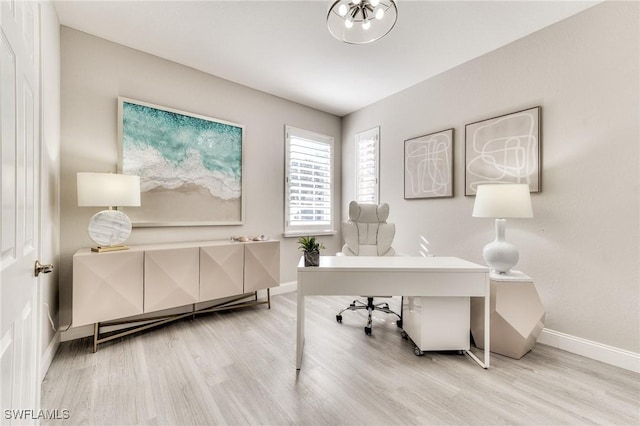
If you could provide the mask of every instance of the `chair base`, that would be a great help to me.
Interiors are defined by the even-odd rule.
[[[367,324],[364,328],[365,334],[371,335],[372,331],[372,313],[375,311],[379,311],[388,314],[392,314],[398,317],[397,325],[400,329],[402,326],[402,316],[391,310],[387,302],[375,304],[373,302],[374,297],[367,297],[367,304],[359,300],[354,300],[350,305],[339,312],[336,316],[337,322],[342,323],[342,313],[348,310],[354,311],[357,310],[368,310],[368,319]]]

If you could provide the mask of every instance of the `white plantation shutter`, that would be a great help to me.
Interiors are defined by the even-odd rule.
[[[378,203],[379,195],[378,183],[379,175],[379,127],[355,135],[356,136],[356,198],[358,202],[365,203]]]
[[[286,191],[285,234],[304,234],[333,232],[333,185],[332,181],[333,165],[333,138],[331,137],[287,126],[286,131]]]

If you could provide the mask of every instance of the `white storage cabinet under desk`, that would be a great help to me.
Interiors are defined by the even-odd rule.
[[[451,350],[468,351],[470,347],[470,297],[425,297],[405,296],[403,300],[402,313],[402,324],[403,330],[411,339],[416,346],[414,353],[420,357],[426,351],[447,351]]]
[[[75,327],[94,323],[94,352],[98,344],[108,340],[100,338],[100,326],[127,318],[126,322],[134,322],[129,318],[179,307],[191,306],[190,313],[158,317],[163,323],[195,313],[226,309],[224,307],[197,309],[196,304],[237,296],[233,301],[245,299],[253,295],[254,302],[242,302],[242,306],[266,303],[270,306],[270,295],[269,288],[278,286],[280,281],[280,241],[239,242],[219,241],[130,246],[130,250],[98,253],[92,252],[88,248],[79,250],[73,257],[72,325]],[[257,291],[267,289],[267,300],[258,302]],[[226,301],[221,306],[232,307]]]

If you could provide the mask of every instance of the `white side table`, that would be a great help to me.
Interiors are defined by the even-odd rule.
[[[490,300],[490,326],[491,352],[519,359],[533,348],[544,326],[545,314],[544,308],[537,292],[532,278],[519,271],[511,271],[507,274],[498,274],[491,271],[490,278],[491,295]],[[479,298],[471,298],[471,331],[476,347],[484,349],[484,313],[483,300]]]

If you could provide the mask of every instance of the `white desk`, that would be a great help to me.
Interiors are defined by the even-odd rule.
[[[490,291],[489,268],[454,257],[416,257],[394,256],[373,257],[357,256],[321,256],[319,267],[304,267],[304,262],[301,258],[298,269],[296,369],[300,370],[303,352],[305,317],[305,295],[368,295],[449,297],[458,296],[483,297],[485,313],[484,342],[484,363],[469,351],[464,351],[483,368],[488,368],[490,363],[489,312]]]

